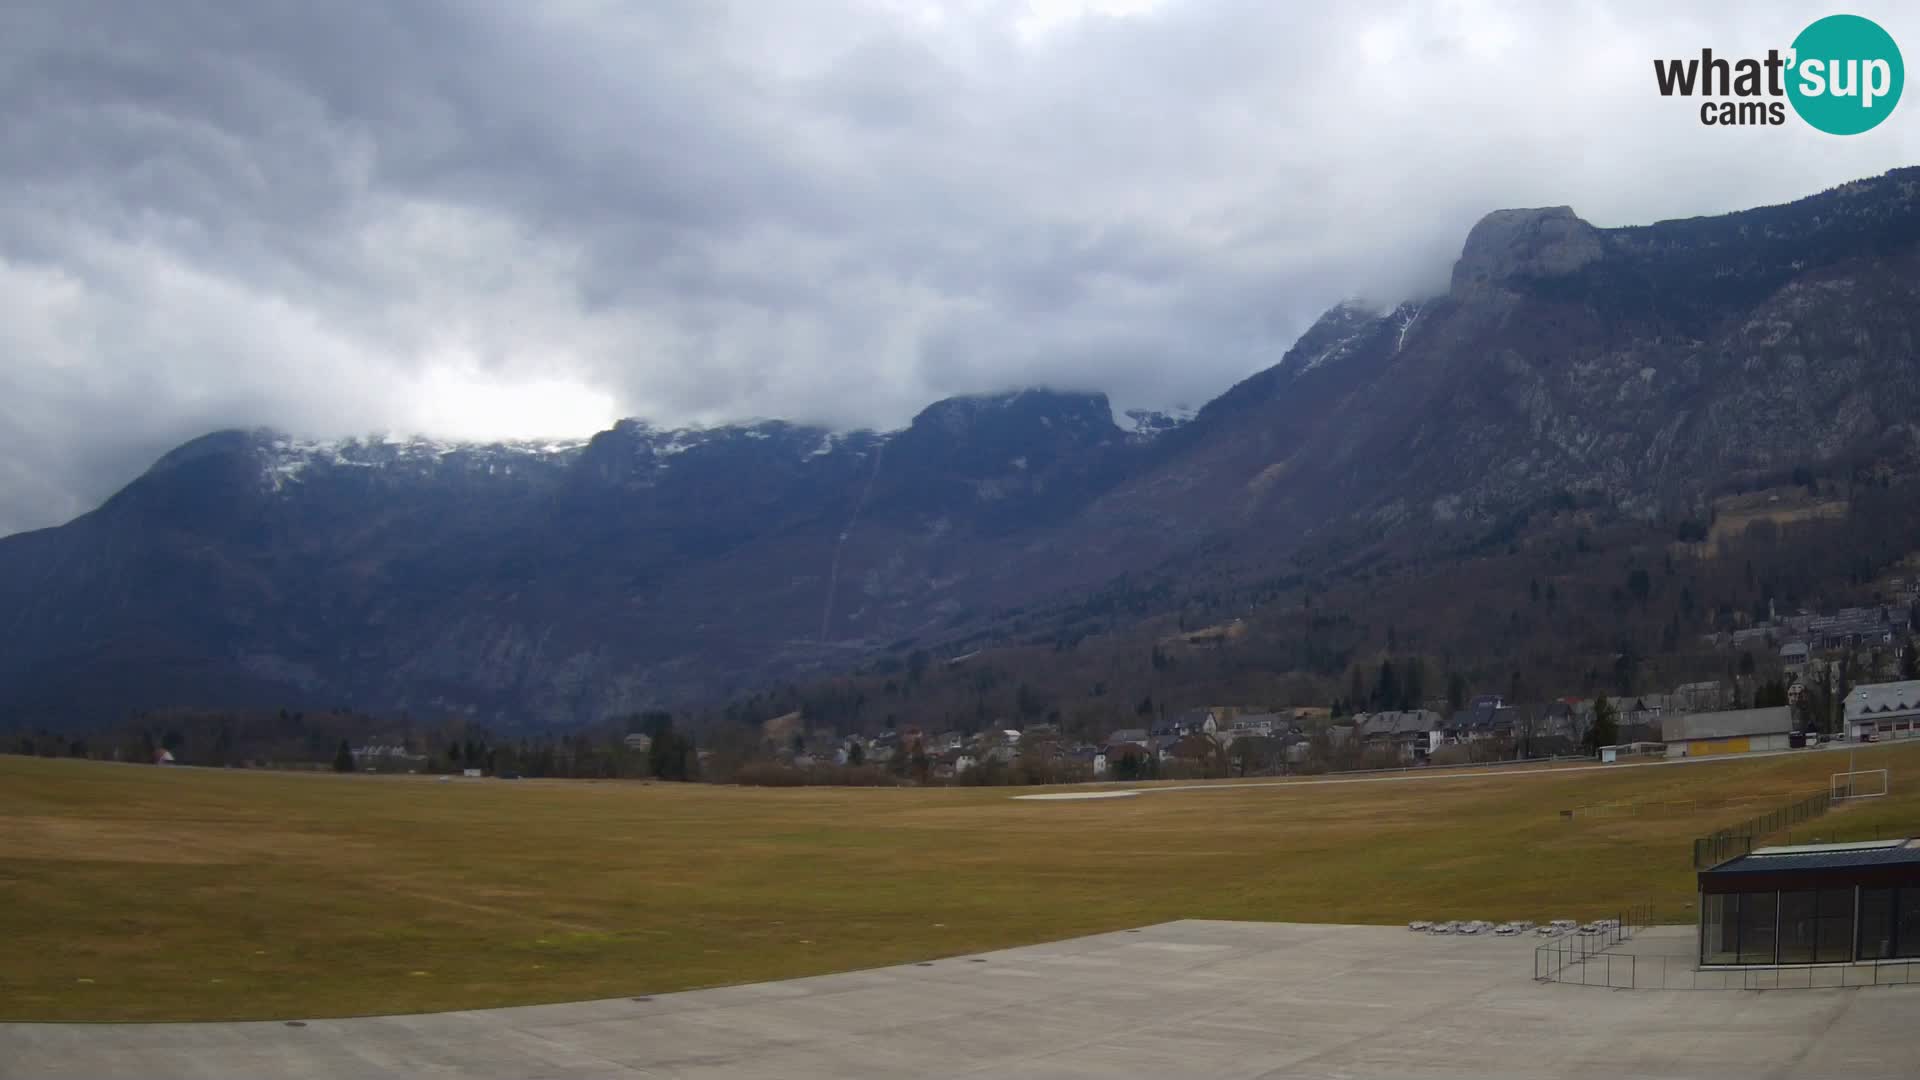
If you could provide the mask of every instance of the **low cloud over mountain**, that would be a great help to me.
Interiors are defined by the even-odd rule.
[[[1108,392],[1120,408],[1194,406],[1274,361],[1323,308],[1351,294],[1389,305],[1443,286],[1464,229],[1492,207],[1566,204],[1603,227],[1775,202],[1915,159],[1917,127],[1897,121],[1865,139],[1835,140],[1802,129],[1707,131],[1652,90],[1651,57],[1783,46],[1806,19],[1795,4],[1685,13],[1651,3],[1587,5],[1570,14],[1530,4],[1427,3],[1321,10],[1247,0],[719,3],[157,5],[103,0],[30,0],[0,13],[0,92],[11,103],[0,158],[0,532],[58,522],[94,504],[167,447],[212,427],[268,424],[316,437],[393,430],[473,437],[589,433],[626,414],[669,425],[775,415],[837,427],[897,427],[939,397],[1037,384]],[[1907,12],[1867,10],[1902,38]]]

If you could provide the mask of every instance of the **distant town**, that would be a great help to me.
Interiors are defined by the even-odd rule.
[[[1666,692],[1517,701],[1500,694],[1465,695],[1455,679],[1444,696],[1411,708],[1358,709],[1343,699],[1319,706],[1195,705],[1172,708],[1143,699],[1132,725],[1074,738],[1055,718],[990,721],[972,732],[891,720],[883,731],[847,731],[813,721],[804,709],[786,711],[745,728],[682,726],[666,711],[644,712],[615,721],[600,731],[547,736],[497,737],[454,720],[438,727],[342,712],[261,714],[173,711],[142,715],[115,732],[92,736],[21,733],[5,748],[15,753],[182,765],[311,769],[482,777],[644,778],[766,785],[1037,784],[1300,775],[1578,758],[1612,761],[1782,751],[1837,741],[1857,743],[1904,739],[1920,734],[1920,672],[1912,632],[1920,582],[1895,581],[1907,603],[1777,615],[1705,640],[1730,654],[1728,677],[1676,685]],[[1370,688],[1355,683],[1351,702],[1405,700],[1391,661],[1383,661]]]

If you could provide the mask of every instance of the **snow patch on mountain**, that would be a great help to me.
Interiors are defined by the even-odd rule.
[[[1379,312],[1363,301],[1350,299],[1337,305],[1326,313],[1303,339],[1314,336],[1324,343],[1301,362],[1298,371],[1303,374],[1346,356],[1357,342],[1379,317]]]
[[[455,461],[486,475],[511,476],[515,463],[533,462],[563,464],[572,460],[588,445],[586,440],[535,439],[482,442],[380,433],[355,438],[305,439],[274,431],[256,432],[257,450],[265,483],[274,492],[312,477],[317,471],[347,469],[396,469],[423,473],[450,466]]]
[[[1162,409],[1130,408],[1123,411],[1115,410],[1114,423],[1130,438],[1150,440],[1190,421],[1196,414],[1196,410],[1182,405]]]

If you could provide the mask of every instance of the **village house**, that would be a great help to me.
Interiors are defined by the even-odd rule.
[[[1856,686],[1849,694],[1844,706],[1845,734],[1848,739],[1859,741],[1879,741],[1920,737],[1920,679]]]
[[[1337,752],[1345,749],[1356,737],[1356,728],[1351,722],[1327,726],[1326,733],[1329,749]]]
[[[1240,714],[1232,722],[1229,730],[1245,734],[1272,735],[1285,730],[1287,722],[1280,713],[1268,712]]]
[[[1193,767],[1204,767],[1210,765],[1219,757],[1220,745],[1209,733],[1194,732],[1177,737],[1160,748],[1161,761],[1182,764]]]
[[[1180,712],[1170,719],[1164,720],[1154,725],[1150,734],[1160,737],[1176,737],[1182,735],[1197,733],[1214,734],[1219,728],[1218,717],[1214,710],[1206,708],[1196,708]]]
[[[1505,704],[1502,698],[1490,695],[1477,698],[1470,707],[1457,711],[1441,726],[1442,742],[1470,742],[1512,738],[1513,732],[1514,710]],[[1438,743],[1430,743],[1430,749],[1437,748]]]
[[[1442,738],[1443,722],[1439,713],[1425,709],[1386,711],[1373,714],[1361,714],[1355,717],[1355,731],[1369,746],[1392,747],[1404,762],[1424,761]]]
[[[1071,748],[1066,754],[1067,759],[1075,765],[1088,771],[1089,775],[1096,778],[1105,775],[1107,768],[1106,756],[1104,748],[1088,745],[1078,745]]]
[[[1672,696],[1677,710],[1685,712],[1708,712],[1721,710],[1726,703],[1726,694],[1722,685],[1717,679],[1684,684],[1676,688]]]
[[[1526,734],[1525,752],[1532,757],[1555,756],[1577,753],[1584,741],[1592,718],[1590,706],[1583,708],[1584,702],[1562,700],[1549,703],[1536,714],[1531,728]]]
[[[1810,649],[1806,641],[1790,641],[1780,647],[1778,654],[1784,669],[1791,674],[1798,674],[1804,671],[1810,657]]]
[[[1891,644],[1898,626],[1891,608],[1876,606],[1867,608],[1844,608],[1832,615],[1812,619],[1808,632],[1810,641],[1820,650],[1836,650],[1877,644],[1882,645]]]
[[[1146,729],[1119,729],[1110,735],[1102,749],[1104,760],[1101,764],[1101,771],[1109,771],[1123,761],[1132,761],[1137,764],[1151,759],[1150,743],[1152,738]]]
[[[1649,706],[1644,699],[1628,697],[1619,699],[1613,703],[1616,710],[1616,739],[1617,743],[1658,742],[1662,737],[1662,722],[1663,708]]]
[[[403,744],[368,744],[351,750],[351,756],[365,767],[370,767],[376,762],[397,763],[425,762],[426,754],[410,752]]]

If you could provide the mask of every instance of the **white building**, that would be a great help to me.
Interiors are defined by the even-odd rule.
[[[1848,739],[1882,741],[1920,736],[1920,680],[1905,681],[1857,686],[1849,695],[1844,706],[1845,734]]]

